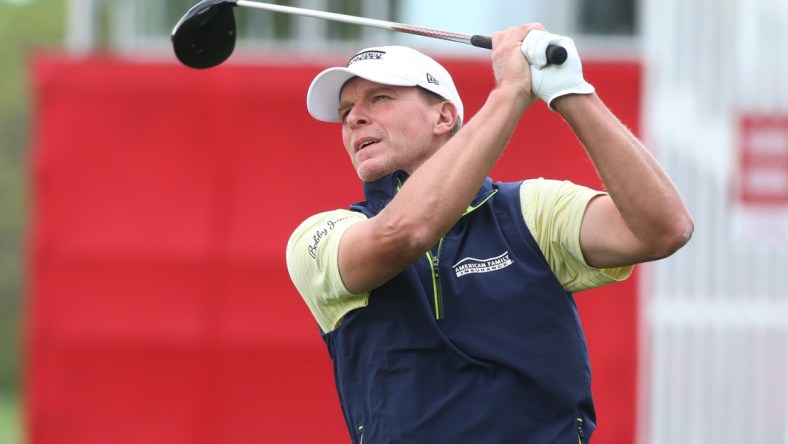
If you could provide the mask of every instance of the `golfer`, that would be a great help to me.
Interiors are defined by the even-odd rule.
[[[491,60],[496,84],[474,118],[465,120],[462,101],[448,72],[434,60],[410,48],[394,46],[369,48],[353,56],[346,66],[326,69],[313,80],[307,96],[308,111],[317,120],[340,123],[343,144],[364,187],[365,201],[310,217],[293,232],[287,247],[287,264],[292,280],[317,321],[333,361],[336,389],[353,443],[495,443],[588,443],[595,425],[588,354],[572,293],[627,279],[636,263],[666,258],[689,241],[694,225],[676,189],[650,153],[614,116],[583,77],[580,59],[571,39],[549,33],[536,23],[494,33]],[[564,119],[583,146],[605,186],[602,192],[563,181],[534,178],[512,183],[493,182],[488,175],[502,153],[525,110],[539,98]],[[552,43],[565,47],[569,56],[562,65],[546,65],[544,51]]]

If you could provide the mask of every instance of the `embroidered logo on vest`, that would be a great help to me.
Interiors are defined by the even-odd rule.
[[[500,255],[492,258],[484,259],[480,259],[469,257],[464,258],[453,266],[455,273],[458,278],[471,273],[487,273],[500,270],[513,264],[513,260],[510,258],[508,250]]]

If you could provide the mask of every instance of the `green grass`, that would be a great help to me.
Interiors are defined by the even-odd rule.
[[[21,420],[21,406],[18,398],[8,393],[0,392],[0,443],[5,444],[23,444]]]

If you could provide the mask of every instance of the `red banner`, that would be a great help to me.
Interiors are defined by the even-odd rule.
[[[305,109],[305,93],[312,78],[324,65],[235,66],[231,64],[199,72],[178,65],[40,57],[31,65],[36,107],[28,321],[27,416],[31,444],[218,443],[344,443],[347,435],[333,385],[331,364],[312,317],[288,280],[284,262],[285,244],[290,233],[302,219],[318,211],[342,207],[361,198],[361,187],[341,145],[339,127],[311,120]],[[634,438],[637,343],[636,278],[577,296],[590,344],[599,417],[598,442],[629,444]],[[598,188],[599,182],[581,147],[558,115],[539,105],[528,112],[493,176],[497,181],[530,177],[566,178]],[[637,131],[640,68],[631,64],[586,63],[587,76],[626,124]],[[467,117],[478,110],[494,80],[487,62],[445,60],[465,100]]]
[[[784,208],[788,207],[788,116],[774,115],[748,115],[741,118],[740,131],[740,172],[739,181],[741,202],[745,205],[757,205]]]

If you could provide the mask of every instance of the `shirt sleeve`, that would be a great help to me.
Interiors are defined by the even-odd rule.
[[[353,294],[348,291],[341,279],[338,264],[338,252],[340,240],[347,229],[354,224],[367,218],[362,214],[346,210],[336,210],[315,215],[302,222],[291,236],[287,244],[286,257],[287,268],[292,281],[306,303],[322,330],[327,333],[335,329],[346,314],[350,311],[367,305],[369,293]]]
[[[580,228],[587,205],[594,197],[607,194],[565,181],[540,179],[525,180],[520,187],[521,204],[525,221],[555,275],[566,291],[573,292],[589,289],[624,280],[629,277],[634,269],[633,265],[607,269],[599,269],[589,266],[585,261],[580,245]]]

